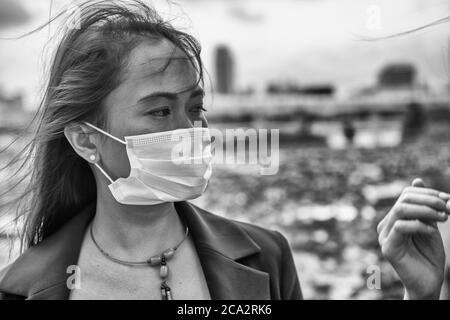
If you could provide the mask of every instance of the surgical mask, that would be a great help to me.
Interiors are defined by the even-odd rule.
[[[83,122],[87,125],[101,133],[125,145],[131,169],[128,177],[113,181],[107,173],[96,162],[95,165],[110,182],[108,186],[113,196],[119,203],[133,205],[152,205],[167,202],[175,202],[198,198],[205,190],[212,172],[211,140],[208,128],[198,127],[131,136],[126,136],[124,141],[87,122]]]

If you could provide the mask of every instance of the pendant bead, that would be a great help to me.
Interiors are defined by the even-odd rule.
[[[161,284],[161,292],[162,300],[173,300],[170,287],[167,285],[166,281],[163,281]]]
[[[176,251],[172,248],[169,249],[163,252],[163,256],[168,260],[168,259],[172,258],[175,252]]]
[[[159,265],[161,262],[161,257],[159,254],[158,256],[154,256],[149,259],[148,262],[151,266]]]
[[[171,295],[171,290],[169,287],[166,291],[166,294],[167,300],[173,300],[172,293]]]
[[[168,269],[167,265],[161,265],[160,272],[160,277],[162,278],[166,278],[168,275]]]

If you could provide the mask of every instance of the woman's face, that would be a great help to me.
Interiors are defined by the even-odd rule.
[[[173,53],[174,45],[167,40],[162,40],[155,43],[146,42],[141,44],[131,51],[125,73],[123,82],[107,96],[105,103],[105,112],[107,113],[108,133],[122,139],[126,136],[136,135],[194,127],[194,121],[201,121],[203,127],[208,127],[203,107],[203,89],[199,86],[194,86],[198,79],[198,74],[184,53],[179,48]],[[125,146],[112,139],[105,138],[98,149],[101,161],[106,170],[114,180],[120,177],[127,177],[130,172],[130,168]],[[167,58],[173,54],[180,59],[173,59],[166,68],[162,70],[167,64]]]

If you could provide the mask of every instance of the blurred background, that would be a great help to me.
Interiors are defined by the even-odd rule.
[[[432,23],[450,16],[450,1],[446,0],[209,0],[187,0],[183,1],[148,1],[176,26],[195,35],[202,44],[204,62],[208,73],[206,105],[211,128],[255,128],[280,130],[280,159],[278,174],[264,175],[243,165],[218,165],[206,193],[193,202],[215,213],[281,231],[291,243],[305,299],[382,299],[402,297],[402,287],[391,267],[382,258],[377,242],[376,225],[394,203],[402,189],[419,175],[432,188],[450,191],[450,42],[450,23]],[[37,33],[17,40],[0,40],[0,148],[19,135],[28,135],[22,130],[31,120],[41,98],[54,42],[50,40],[58,24],[52,24]],[[0,38],[17,37],[43,24],[59,10],[80,1],[50,0],[0,0]],[[8,261],[7,243],[18,231],[12,226],[0,232],[0,267]],[[370,265],[381,269],[381,289],[367,287]],[[6,163],[22,146],[18,143],[0,154],[0,165]],[[0,216],[0,225],[5,225],[9,219],[7,213]]]

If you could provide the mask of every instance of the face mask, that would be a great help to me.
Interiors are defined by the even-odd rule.
[[[124,141],[100,129],[89,123],[84,123],[101,133],[125,145],[131,169],[129,177],[125,178],[119,178],[114,182],[110,177],[96,162],[95,165],[107,178],[111,182],[108,186],[115,199],[120,203],[134,205],[152,205],[167,202],[175,202],[198,198],[205,190],[212,172],[211,140],[208,128],[202,128],[198,127],[132,136],[126,136]]]

